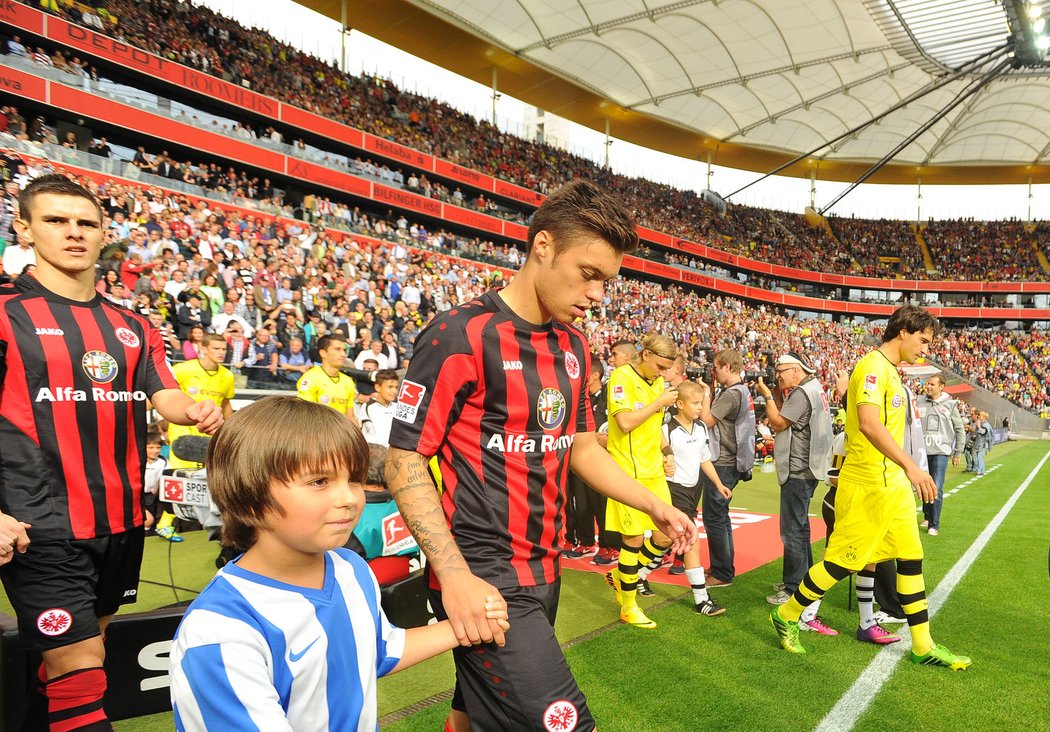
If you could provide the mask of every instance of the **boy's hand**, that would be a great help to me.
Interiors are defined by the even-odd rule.
[[[666,477],[672,477],[676,471],[676,463],[673,455],[664,455],[664,472]]]
[[[494,597],[505,604],[497,589],[487,582],[467,571],[457,573],[454,581],[442,583],[441,590],[441,602],[458,641],[463,646],[470,646],[493,642],[501,646],[505,644],[504,631],[497,620],[488,620],[488,608]]]
[[[26,531],[31,525],[20,521],[11,516],[0,513],[0,566],[10,562],[14,557],[15,552],[24,553],[30,542]]]
[[[497,595],[486,598],[486,617],[490,620],[495,620],[500,627],[505,632],[510,629],[508,609],[505,601],[501,596]],[[496,641],[497,645],[503,646],[506,641]]]
[[[672,540],[671,551],[682,554],[694,545],[698,537],[698,533],[694,521],[677,509],[654,497],[655,505],[649,514],[659,530]]]
[[[721,483],[719,483],[716,487],[721,496],[727,500],[731,500],[732,496],[732,491]]]

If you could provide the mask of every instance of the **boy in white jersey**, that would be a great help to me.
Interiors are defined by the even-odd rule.
[[[363,483],[368,464],[368,448],[358,427],[333,409],[287,395],[260,400],[234,415],[208,447],[209,488],[223,518],[223,540],[245,553],[225,566],[190,606],[177,632],[171,652],[172,701],[178,730],[294,730],[377,729],[376,679],[459,645],[448,621],[406,630],[391,626],[380,606],[379,586],[364,560],[344,547],[364,507]],[[505,603],[496,595],[486,605],[486,615],[507,630]]]
[[[707,428],[700,419],[703,404],[704,388],[692,381],[684,381],[678,386],[677,413],[663,428],[665,441],[674,458],[675,471],[667,478],[673,506],[695,519],[702,489],[699,480],[701,471],[714,485],[720,494],[727,500],[731,500],[732,492],[723,485],[711,461]],[[685,574],[691,586],[696,612],[701,615],[716,616],[725,613],[725,609],[710,598],[706,587],[705,574],[700,558],[699,541],[684,553]]]

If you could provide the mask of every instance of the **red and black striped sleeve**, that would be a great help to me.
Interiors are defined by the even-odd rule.
[[[476,360],[468,332],[476,330],[477,323],[470,323],[478,318],[488,318],[491,314],[481,311],[476,317],[469,312],[474,308],[460,308],[435,319],[417,338],[412,358],[400,390],[394,413],[389,442],[392,447],[413,451],[428,457],[434,456],[444,441],[453,422],[458,418],[466,401],[474,391],[478,380]]]
[[[144,390],[151,398],[156,392],[167,389],[180,389],[179,385],[166,359],[166,348],[160,331],[147,323],[146,328],[146,364]]]

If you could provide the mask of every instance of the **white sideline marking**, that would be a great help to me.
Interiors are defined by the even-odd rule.
[[[902,641],[884,647],[861,673],[857,679],[816,728],[815,732],[847,732],[854,727],[883,685],[892,674],[895,666],[910,649],[910,637],[902,632]],[[963,555],[950,570],[929,596],[929,616],[931,620],[967,572],[1021,496],[1050,457],[1049,450]]]

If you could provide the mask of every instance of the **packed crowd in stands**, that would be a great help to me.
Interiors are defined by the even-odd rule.
[[[1000,246],[1009,239],[1010,226],[992,222],[982,226],[989,233],[975,242],[977,252],[967,258],[947,250],[949,243],[936,235],[930,245],[938,270],[927,271],[916,242],[906,224],[835,219],[836,238],[819,229],[813,229],[798,215],[732,204],[723,214],[701,200],[695,192],[678,190],[652,181],[615,174],[587,159],[548,145],[524,140],[433,99],[401,90],[389,81],[368,75],[354,76],[278,40],[260,29],[247,29],[209,9],[174,0],[110,0],[107,11],[120,20],[116,25],[101,23],[98,17],[73,6],[59,8],[71,21],[104,30],[124,42],[364,130],[544,193],[566,180],[584,176],[618,192],[644,226],[749,257],[811,270],[931,279],[989,279],[989,273],[1002,274],[1005,279],[1048,277],[1039,266],[1031,267],[1024,251],[1019,264],[1002,267]],[[901,265],[888,271],[880,267],[880,256],[899,257]]]
[[[373,359],[378,369],[402,367],[410,359],[416,334],[435,315],[503,283],[504,272],[492,262],[476,261],[485,253],[452,237],[377,236],[375,224],[362,218],[359,232],[382,241],[350,236],[305,222],[249,213],[149,187],[83,178],[83,182],[98,196],[107,214],[105,245],[99,269],[98,290],[111,299],[152,317],[165,333],[172,360],[195,358],[197,342],[209,330],[222,334],[230,341],[229,359],[251,385],[268,388],[291,387],[317,339],[326,332],[340,331],[347,336],[358,367]],[[761,370],[764,352],[781,353],[793,349],[809,355],[824,383],[832,383],[837,370],[847,368],[864,352],[864,329],[849,322],[793,318],[765,306],[754,307],[736,299],[704,294],[621,277],[608,284],[606,299],[589,313],[583,325],[596,351],[605,356],[614,342],[662,330],[683,347],[689,372],[699,373],[711,349],[734,348],[744,354],[746,370]],[[1047,340],[1039,331],[1025,337],[966,331],[949,333],[936,354],[944,364],[1038,414],[1050,405],[1045,387]],[[9,233],[20,185],[52,168],[5,157],[6,194],[0,201],[0,231]],[[17,276],[32,266],[31,250],[9,239],[2,259],[6,275]]]
[[[898,272],[908,278],[915,279],[924,277],[925,268],[922,253],[911,225],[902,221],[884,220],[877,221],[852,218],[834,217],[829,219],[829,224],[839,241],[847,242],[853,259],[860,264],[862,275],[876,277],[886,277]]]
[[[957,330],[947,332],[944,337],[936,341],[931,352],[931,358],[976,384],[988,389],[1029,411],[1044,417],[1050,417],[1050,383],[1047,378],[1050,371],[1050,336],[1044,332],[1017,333],[1006,331]]]
[[[959,272],[962,276],[956,278],[990,281],[1009,281],[1045,279],[1032,242],[1045,242],[1048,232],[1045,226],[1037,227],[1029,233],[1023,223],[1018,221],[982,222],[971,220],[930,222],[924,229],[923,235],[930,249],[936,267],[943,272]]]

